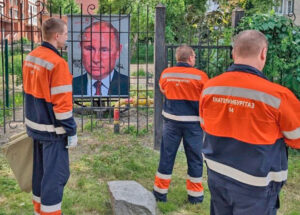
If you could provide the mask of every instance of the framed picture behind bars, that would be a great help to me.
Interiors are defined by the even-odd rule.
[[[129,15],[94,16],[86,15],[68,15],[68,62],[70,70],[73,75],[73,97],[128,97],[129,89],[129,67],[129,45],[130,19]]]

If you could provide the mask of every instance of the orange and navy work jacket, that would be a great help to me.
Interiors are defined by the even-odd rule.
[[[165,96],[164,106],[162,114],[165,119],[170,120],[181,122],[186,122],[199,123],[199,98],[204,84],[208,79],[206,73],[202,71],[192,67],[186,63],[178,63],[175,67],[171,67],[164,70],[161,75],[159,83],[161,91]]]
[[[76,124],[73,117],[72,90],[72,76],[69,71],[67,62],[62,58],[56,48],[49,43],[43,42],[42,44],[27,55],[23,65],[23,83],[25,95],[25,122],[28,135],[37,140],[56,140],[64,138],[67,136],[72,136],[76,134]]]
[[[287,153],[286,145],[293,148],[300,149],[300,102],[290,90],[280,85],[271,82],[258,70],[252,67],[246,65],[234,64],[224,73],[208,81],[202,92],[200,100],[200,109],[201,125],[204,131],[205,136],[202,151],[209,170],[212,170],[212,174],[217,173],[227,180],[230,180],[229,189],[239,189],[242,187],[252,195],[260,193],[265,194],[269,192],[278,192],[287,179],[288,172]]]

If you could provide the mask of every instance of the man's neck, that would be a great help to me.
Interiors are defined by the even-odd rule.
[[[58,49],[56,41],[48,40],[44,40],[44,42],[47,42],[57,49]]]
[[[248,59],[238,59],[234,61],[234,64],[239,64],[248,65],[253,67],[259,70],[260,71],[262,71],[263,67],[263,66],[260,65],[257,61],[258,60]]]

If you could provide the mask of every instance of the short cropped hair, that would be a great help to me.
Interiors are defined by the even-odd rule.
[[[120,39],[118,30],[110,23],[105,21],[102,21],[98,22],[94,22],[88,26],[84,28],[84,30],[82,32],[82,37],[84,33],[86,33],[87,30],[92,28],[94,26],[98,25],[106,27],[111,30],[108,31],[110,32],[104,31],[106,32],[101,32],[102,33],[113,33],[115,37],[115,41],[117,50],[121,49],[120,48]],[[100,34],[100,32],[97,32],[95,33],[93,34]]]
[[[56,18],[50,18],[43,22],[42,26],[42,30],[43,40],[50,40],[53,34],[56,33],[63,33],[64,31],[64,26],[68,25],[66,23],[66,22],[60,19]]]
[[[176,61],[179,62],[187,62],[189,58],[189,57],[194,55],[194,53],[193,49],[189,46],[185,45],[183,45],[179,46],[176,50]]]
[[[258,56],[260,52],[264,47],[268,47],[268,42],[264,34],[259,31],[255,30],[246,30],[241,32],[234,37],[233,45],[233,49],[236,55],[240,57],[246,58],[247,57],[253,57]]]

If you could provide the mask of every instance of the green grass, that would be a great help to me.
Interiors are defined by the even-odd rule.
[[[131,76],[138,77],[136,76],[143,77],[147,77],[147,75],[148,75],[148,78],[152,78],[153,76],[153,74],[148,72],[148,73],[144,71],[144,69],[140,69],[137,71],[135,71],[131,73]]]
[[[70,151],[70,158],[71,176],[65,189],[62,209],[64,214],[71,215],[81,214],[88,215],[96,214],[111,215],[112,213],[109,194],[107,186],[107,182],[113,180],[135,180],[149,190],[152,190],[155,172],[156,172],[160,153],[142,145],[146,141],[152,141],[150,137],[154,134],[143,131],[141,135],[135,135],[135,130],[131,125],[126,134],[116,135],[111,127],[104,125],[95,129],[92,135],[86,131],[80,134],[78,147]],[[206,180],[206,172],[204,169],[204,177],[205,198],[203,203],[199,205],[192,205],[187,202],[187,196],[185,188],[185,182],[187,166],[185,156],[183,151],[179,151],[177,156],[169,192],[167,203],[158,203],[160,214],[175,215],[209,215],[209,203],[210,195],[208,191]],[[22,193],[18,187],[10,169],[2,154],[0,154],[0,215],[15,214],[32,214],[31,194]],[[289,176],[288,183],[281,193],[281,208],[278,215],[299,215],[300,207],[300,153],[291,153],[289,161]],[[125,127],[122,132],[126,132]],[[88,125],[85,129],[89,129]]]
[[[13,97],[13,95],[10,94],[9,101],[9,107],[7,108],[5,104],[3,102],[2,98],[0,98],[0,125],[3,125],[4,121],[4,113],[6,117],[6,121],[11,120],[11,118],[13,114],[13,99],[14,99],[15,105],[15,108],[19,108],[22,107],[23,103],[23,94],[20,92],[16,92],[14,95],[14,98]],[[4,108],[5,106],[5,110],[4,112]],[[15,111],[17,111],[16,109]]]

